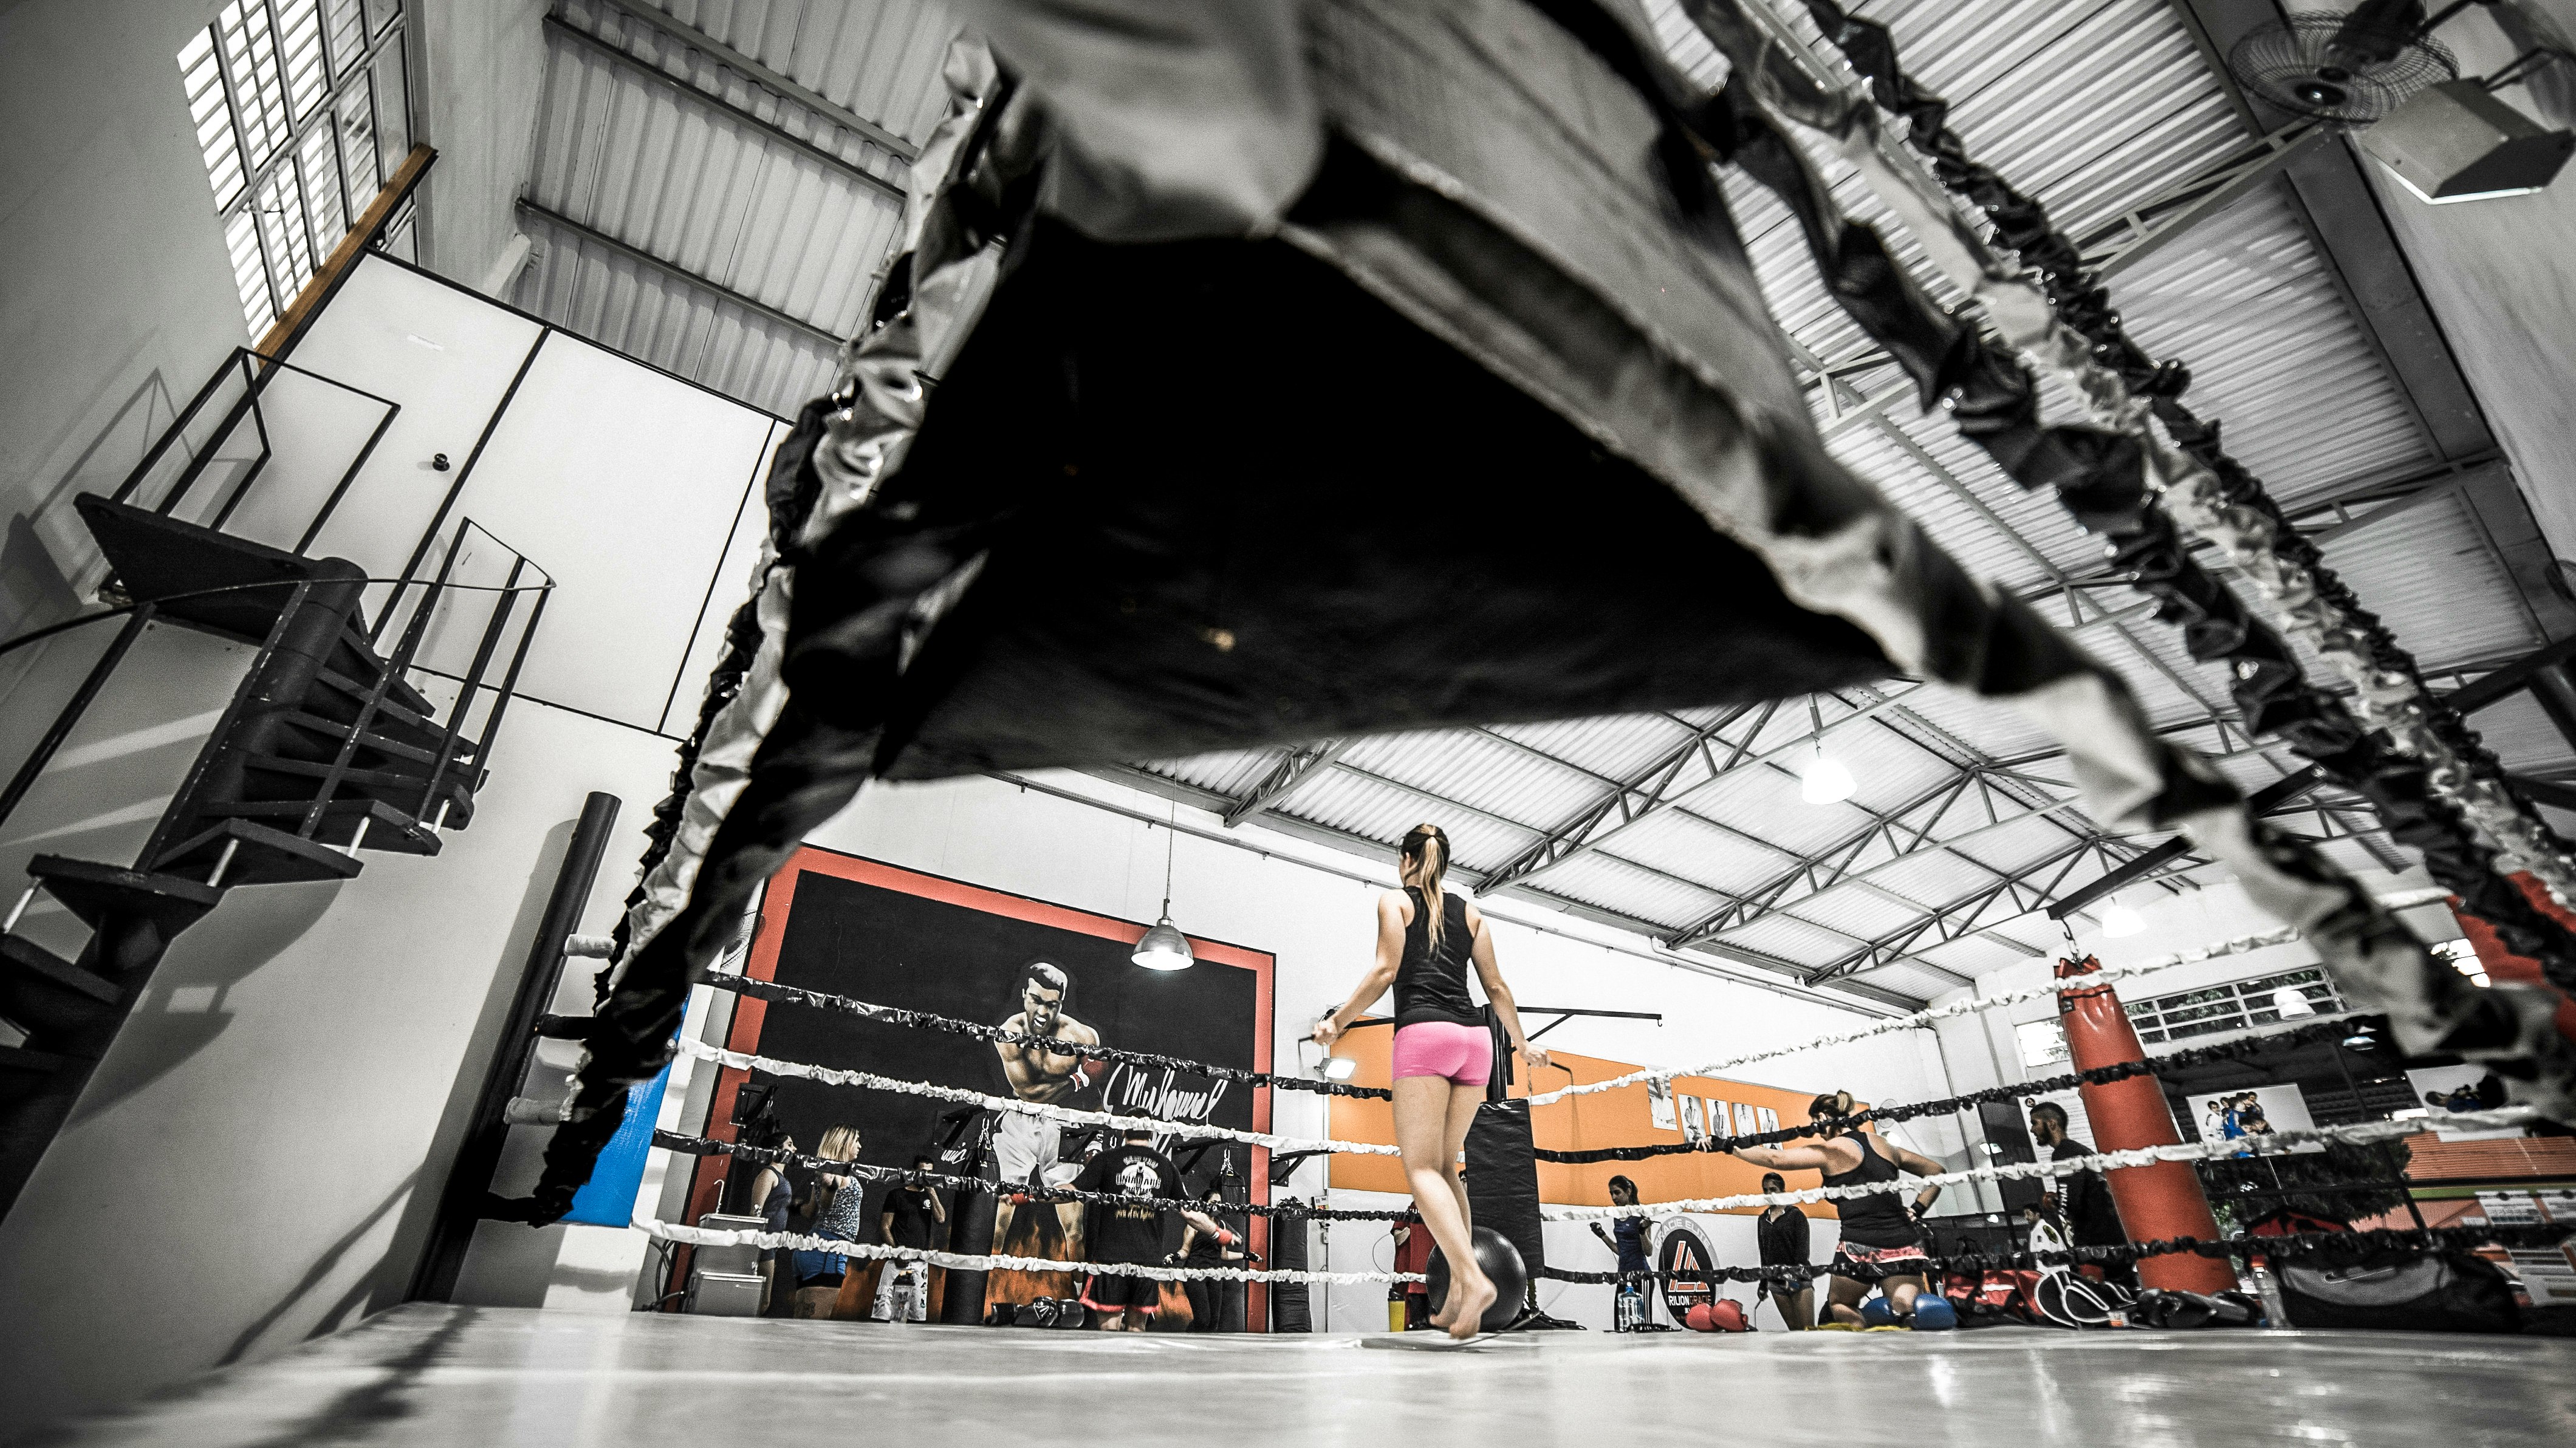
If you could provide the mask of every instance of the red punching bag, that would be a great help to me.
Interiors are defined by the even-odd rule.
[[[2158,1162],[2109,1171],[2105,1176],[2127,1236],[2134,1242],[2188,1236],[2207,1241],[2220,1235],[2192,1163]],[[2180,1138],[2159,1083],[2151,1076],[2135,1076],[2105,1084],[2085,1083],[2078,1088],[2099,1151],[2106,1152],[2178,1143]],[[2145,1058],[2145,1053],[2113,990],[2107,984],[2065,989],[2059,995],[2060,1017],[2074,1066],[2081,1071]],[[2230,1260],[2180,1253],[2142,1259],[2136,1264],[2143,1286],[2206,1293],[2234,1289],[2238,1283]],[[2099,970],[2099,961],[2089,955],[2078,962],[2058,961],[2055,974],[2063,981]]]

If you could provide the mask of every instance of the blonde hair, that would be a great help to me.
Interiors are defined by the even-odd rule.
[[[841,1162],[856,1161],[861,1145],[861,1133],[855,1125],[835,1124],[824,1131],[813,1154],[820,1159]],[[840,1191],[851,1184],[851,1178],[843,1175],[825,1174],[818,1179],[814,1210],[818,1216],[829,1210]]]
[[[1441,884],[1449,861],[1449,846],[1444,832],[1436,824],[1422,823],[1408,832],[1400,848],[1402,858],[1415,862],[1415,884],[1423,895],[1427,912],[1426,939],[1428,948],[1435,951],[1440,947],[1445,925],[1445,899]]]

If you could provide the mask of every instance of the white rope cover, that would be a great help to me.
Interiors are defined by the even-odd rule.
[[[1146,1278],[1159,1281],[1221,1280],[1272,1283],[1313,1283],[1346,1284],[1426,1282],[1424,1274],[1223,1268],[1195,1268],[1078,1262],[988,1254],[972,1254],[858,1243],[790,1233],[693,1227],[637,1215],[631,1225],[658,1239],[701,1246],[749,1246],[825,1252],[862,1259],[917,1261],[950,1270],[971,1271],[1008,1270],[1083,1273]]]
[[[1915,1178],[1920,1186],[1945,1186],[1976,1181],[2072,1176],[2084,1171],[2142,1166],[2158,1162],[2285,1154],[2303,1145],[2337,1142],[2364,1144],[2404,1138],[2431,1129],[2426,1118],[2412,1118],[2308,1130],[2282,1131],[2234,1139],[2144,1147],[2043,1162],[1991,1165]],[[1750,1206],[1791,1205],[1883,1195],[1906,1188],[1892,1184],[1869,1187],[1819,1187],[1779,1193],[1752,1193],[1601,1208],[1554,1208],[1541,1213],[1546,1220],[1570,1221],[1683,1212],[1712,1212]],[[2516,1105],[2492,1111],[2448,1113],[2432,1122],[2447,1129],[2479,1130],[2518,1126],[2542,1118],[2536,1107]]]
[[[1525,1098],[1532,1108],[1575,1096],[1601,1093],[1653,1081],[1668,1081],[1679,1076],[1716,1076],[1743,1066],[1807,1051],[1857,1042],[1987,1010],[2034,1001],[2189,964],[2293,942],[2302,936],[2295,926],[2283,926],[2120,966],[2107,966],[2075,978],[1993,996],[1973,997],[1878,1022],[1863,1028],[1690,1067],[1643,1069],[1599,1082],[1572,1085]],[[2450,892],[2436,887],[2395,893],[2379,898],[2384,907],[2403,910],[2450,899]]]
[[[926,1097],[1075,1124],[1155,1132],[1198,1138],[1237,1141],[1278,1151],[1319,1150],[1349,1154],[1400,1155],[1400,1149],[1393,1145],[1301,1138],[1148,1117],[1131,1117],[1022,1101],[974,1091],[726,1050],[685,1036],[679,1044],[679,1053],[717,1062],[732,1068]]]

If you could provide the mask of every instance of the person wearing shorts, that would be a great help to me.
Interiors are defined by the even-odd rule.
[[[1083,1256],[1100,1265],[1161,1265],[1168,1255],[1164,1242],[1166,1209],[1151,1199],[1174,1199],[1183,1193],[1180,1175],[1168,1156],[1155,1149],[1151,1131],[1136,1130],[1126,1133],[1125,1144],[1094,1156],[1071,1185],[1079,1190],[1109,1194],[1126,1200],[1116,1204],[1096,1203],[1087,1206]],[[1079,1299],[1098,1314],[1101,1330],[1144,1331],[1159,1309],[1162,1283],[1154,1278],[1101,1271],[1086,1276]],[[1183,1210],[1183,1222],[1227,1248],[1239,1239],[1202,1212]]]
[[[1492,1066],[1492,1037],[1468,990],[1467,973],[1471,961],[1511,1045],[1536,1068],[1550,1064],[1546,1053],[1529,1045],[1483,918],[1470,901],[1442,890],[1450,845],[1439,826],[1423,823],[1405,835],[1398,860],[1402,890],[1387,892],[1378,901],[1377,961],[1346,1002],[1316,1025],[1312,1037],[1326,1049],[1391,987],[1397,997],[1392,1065],[1396,1135],[1416,1207],[1451,1268],[1451,1291],[1431,1322],[1461,1340],[1474,1335],[1497,1290],[1472,1253],[1472,1215],[1456,1165],[1476,1109],[1483,1102]]]
[[[1841,1238],[1833,1254],[1827,1310],[1832,1322],[1857,1326],[1863,1321],[1858,1306],[1875,1284],[1900,1320],[1910,1316],[1915,1297],[1926,1289],[1929,1260],[1923,1248],[1919,1217],[1940,1193],[1938,1185],[1923,1185],[1910,1207],[1900,1201],[1899,1173],[1930,1177],[1946,1169],[1938,1162],[1890,1143],[1873,1133],[1841,1123],[1858,1109],[1849,1091],[1818,1095],[1810,1104],[1810,1122],[1818,1125],[1818,1145],[1747,1147],[1731,1154],[1765,1169],[1821,1171],[1823,1185],[1833,1188],[1859,1187],[1865,1194],[1837,1200]],[[1863,1269],[1846,1276],[1844,1267]]]

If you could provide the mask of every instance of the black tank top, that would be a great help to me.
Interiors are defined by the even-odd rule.
[[[1869,1135],[1855,1132],[1849,1137],[1861,1149],[1861,1163],[1849,1173],[1822,1172],[1822,1182],[1829,1187],[1886,1183],[1887,1191],[1862,1197],[1837,1201],[1842,1239],[1855,1245],[1879,1248],[1918,1245],[1921,1239],[1915,1223],[1899,1199],[1897,1164],[1888,1156],[1882,1155]]]
[[[1464,899],[1453,892],[1443,892],[1443,934],[1436,952],[1429,941],[1427,902],[1419,888],[1406,887],[1414,915],[1406,929],[1403,951],[1395,984],[1397,1029],[1423,1022],[1445,1022],[1481,1028],[1483,1021],[1467,990],[1467,973],[1472,947]]]

